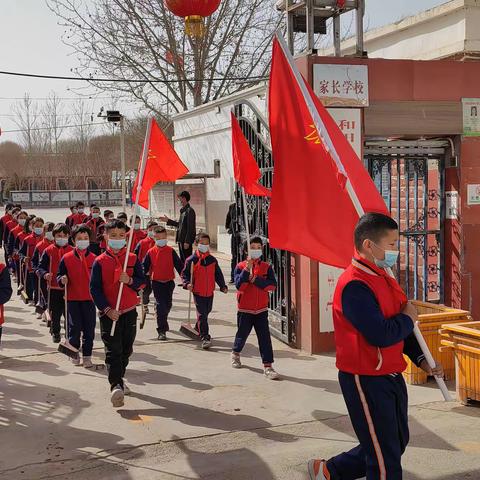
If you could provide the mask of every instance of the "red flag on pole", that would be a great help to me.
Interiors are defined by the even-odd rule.
[[[267,188],[259,184],[261,173],[254,157],[237,120],[232,111],[231,115],[232,131],[232,154],[235,179],[247,194],[258,196],[271,196],[271,191]]]
[[[149,191],[159,182],[173,182],[184,176],[188,173],[188,169],[183,163],[165,136],[155,120],[151,120],[151,128],[148,145],[144,145],[143,149],[148,148],[148,156],[146,162],[143,179],[141,183],[141,189],[138,201],[139,205],[147,209],[149,206]],[[136,202],[138,184],[140,176],[138,173],[132,193],[133,202]]]
[[[388,213],[386,206],[368,173],[340,129],[300,74],[292,69],[293,59],[283,51],[285,43],[274,40],[269,94],[269,114],[271,141],[275,163],[271,205],[269,213],[269,238],[271,246],[307,256],[325,264],[343,268],[349,264],[354,253],[353,232],[361,211]]]

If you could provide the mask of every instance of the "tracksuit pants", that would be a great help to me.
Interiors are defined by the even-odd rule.
[[[174,281],[164,282],[153,281],[151,282],[156,304],[157,328],[158,333],[164,333],[169,331],[168,316],[172,307],[172,301],[175,285]]]
[[[143,296],[142,301],[144,306],[148,306],[150,302],[150,296],[152,292],[152,283],[149,276],[146,276],[146,282],[145,286],[143,290]]]
[[[105,354],[105,362],[108,372],[108,379],[112,391],[115,386],[119,385],[123,388],[124,383],[123,381],[130,357],[133,352],[133,346],[137,330],[137,311],[135,309],[121,315],[117,323],[114,336],[109,335],[111,334],[112,321],[106,316],[100,316],[100,323],[101,337],[104,344]]]
[[[26,276],[25,287],[26,292],[28,296],[29,300],[34,300],[36,304],[36,302],[38,298],[37,285],[37,278],[33,271],[29,271]]]
[[[254,328],[257,336],[261,358],[264,365],[270,365],[274,362],[273,351],[268,319],[268,311],[267,311],[256,314],[252,314],[241,312],[237,312],[237,325],[238,329],[234,341],[233,352],[240,353],[244,347],[252,328]]]
[[[52,322],[51,323],[50,333],[53,335],[60,335],[61,329],[61,317],[64,316],[65,318],[65,311],[64,290],[56,289],[51,288],[50,293],[50,313]]]
[[[202,340],[206,339],[210,340],[211,338],[209,334],[208,315],[211,313],[213,305],[213,295],[209,297],[205,297],[194,294],[194,300],[197,312],[197,319],[196,328],[199,333]]]
[[[92,355],[93,345],[95,335],[96,315],[96,309],[93,301],[68,301],[68,312],[67,335],[69,343],[75,348],[79,349],[82,342],[82,353],[84,357],[89,357]]]
[[[339,381],[352,424],[360,444],[351,450],[330,459],[326,464],[332,480],[352,480],[364,477],[368,480],[402,480],[401,458],[409,441],[408,418],[408,400],[405,382],[401,374],[380,376],[359,376],[339,371]]]
[[[38,304],[40,308],[44,311],[48,310],[47,309],[48,297],[48,290],[46,281],[42,278],[40,280],[40,289],[38,292]],[[38,287],[38,276],[36,280],[37,284],[37,289]]]

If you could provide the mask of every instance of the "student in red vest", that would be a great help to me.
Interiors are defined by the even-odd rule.
[[[77,211],[77,207],[75,206],[71,206],[70,209],[71,214],[66,218],[65,223],[69,228],[72,228],[73,224],[73,220],[75,216],[78,212]]]
[[[211,345],[211,337],[209,333],[208,316],[212,310],[215,285],[216,283],[225,295],[228,291],[223,274],[216,258],[210,254],[210,238],[208,234],[202,233],[197,236],[196,243],[196,250],[193,255],[187,258],[182,275],[184,287],[193,293],[195,304],[197,311],[197,321],[196,328],[200,335],[202,342],[202,349],[208,349]]]
[[[136,334],[138,291],[144,286],[145,278],[142,267],[135,254],[127,252],[127,226],[121,220],[113,220],[105,226],[108,247],[106,252],[100,255],[93,264],[90,285],[90,291],[94,302],[100,313],[100,325],[101,335],[105,348],[105,361],[108,371],[108,378],[111,390],[111,402],[114,407],[121,407],[124,403],[124,395],[129,393],[124,380],[126,369],[131,355]],[[119,310],[116,310],[117,298],[120,287],[120,282],[124,284]],[[112,322],[116,322],[115,335],[111,336]],[[124,263],[128,253],[127,272],[123,272]]]
[[[11,258],[13,263],[17,284],[20,282],[19,274],[20,265],[18,251],[15,251],[15,246],[17,239],[18,235],[22,233],[26,223],[28,217],[28,213],[22,210],[18,212],[14,217],[16,223],[13,227],[9,232],[7,243],[8,244],[7,248],[9,257]]]
[[[73,227],[76,225],[85,223],[88,217],[85,213],[85,204],[80,201],[76,203],[77,212],[72,218],[71,227]]]
[[[138,258],[142,264],[148,251],[155,246],[155,234],[154,230],[158,223],[154,221],[149,221],[147,225],[147,236],[138,243],[134,251]],[[147,314],[149,310],[148,306],[150,302],[150,296],[152,292],[152,288],[150,279],[146,271],[146,285],[143,291],[143,295],[142,302],[145,310]]]
[[[32,261],[36,246],[43,240],[44,230],[44,220],[39,217],[35,217],[30,223],[31,233],[26,236],[20,249],[19,252],[20,257],[26,265],[25,268],[27,274],[25,286],[28,297],[33,305],[37,304],[39,295],[38,288],[38,284]]]
[[[95,205],[91,206],[91,219],[87,220],[85,224],[91,231],[91,242],[89,247],[90,251],[96,255],[98,255],[101,253],[100,248],[100,244],[102,240],[102,231],[101,227],[103,226],[105,222],[100,216],[100,208]]]
[[[105,227],[107,223],[108,223],[115,218],[114,215],[113,211],[109,210],[105,210],[104,213],[104,223],[98,227],[98,235],[99,247],[102,254],[106,249],[107,247],[105,236]]]
[[[40,320],[43,316],[41,311],[45,312],[47,308],[47,303],[48,294],[46,281],[39,274],[38,270],[41,257],[46,248],[53,244],[54,240],[53,235],[53,231],[55,224],[51,222],[44,223],[44,232],[42,240],[36,245],[32,258],[32,266],[35,273],[38,278],[37,287],[39,293],[37,305],[40,310],[36,317]]]
[[[139,242],[147,237],[147,232],[141,228],[141,218],[137,215],[135,218],[135,221],[133,215],[130,220],[132,227],[128,233],[128,235],[133,235],[133,238],[130,252],[134,252]]]
[[[11,230],[17,225],[17,215],[22,209],[18,207],[14,207],[11,211],[10,215],[11,217],[7,222],[6,220],[3,230],[2,238],[3,242],[3,248],[5,249],[5,253],[7,257],[9,256],[8,245],[8,241]]]
[[[82,345],[82,353],[83,367],[92,368],[93,364],[91,359],[95,334],[96,316],[96,310],[91,296],[89,287],[92,267],[96,256],[89,251],[91,230],[84,225],[78,225],[73,228],[72,236],[75,246],[74,250],[64,255],[59,265],[57,279],[59,284],[67,287],[67,306],[68,310],[67,329],[68,340],[71,345],[79,350]],[[80,366],[80,359],[72,359],[72,364]]]
[[[53,230],[54,243],[44,250],[40,262],[38,269],[38,274],[47,282],[50,293],[50,310],[52,321],[50,332],[54,343],[59,343],[61,339],[60,337],[61,327],[61,317],[65,316],[64,289],[57,281],[58,267],[63,256],[73,250],[68,243],[70,230],[65,224],[61,223],[55,226]]]
[[[431,375],[443,376],[443,368],[438,364],[434,370],[429,367],[413,333],[414,324],[418,317],[416,309],[409,301],[397,281],[389,276],[385,269],[397,266],[399,234],[397,223],[390,217],[380,214],[370,213],[361,218],[355,230],[355,247],[357,252],[351,264],[339,279],[335,290],[333,310],[336,348],[336,363],[339,370],[339,381],[352,424],[359,441],[358,447],[327,460],[311,460],[307,467],[312,480],[327,480],[353,479],[365,477],[370,480],[402,480],[401,458],[409,438],[407,409],[408,405],[407,390],[402,374],[406,367],[404,353],[418,366]]]
[[[0,218],[0,247],[4,247],[4,234],[7,223],[11,221],[13,219],[12,212],[14,205],[13,203],[7,203],[5,207],[5,215]]]
[[[4,321],[5,321],[4,312],[4,304],[8,302],[12,295],[12,289],[10,275],[9,271],[5,264],[0,263],[0,343],[1,345],[1,340]]]
[[[244,347],[253,327],[255,330],[257,337],[265,375],[268,379],[275,380],[280,377],[272,366],[274,360],[273,351],[268,319],[269,293],[275,291],[277,283],[272,266],[268,263],[261,260],[263,252],[263,243],[261,237],[252,237],[250,241],[250,257],[236,266],[234,274],[235,284],[238,290],[237,298],[238,304],[237,323],[238,327],[231,356],[233,368],[241,368],[240,354]]]
[[[175,250],[167,245],[167,232],[165,228],[161,226],[154,227],[155,242],[155,246],[150,249],[146,255],[143,262],[144,273],[150,278],[156,303],[157,326],[158,340],[163,341],[167,340],[166,333],[169,329],[168,316],[172,307],[172,299],[175,286],[175,270],[181,275],[184,266]]]

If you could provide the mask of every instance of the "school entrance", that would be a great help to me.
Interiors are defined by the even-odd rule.
[[[270,330],[273,335],[288,344],[296,345],[296,325],[295,316],[291,306],[291,256],[289,252],[270,248],[268,241],[268,212],[270,204],[270,199],[265,197],[246,196],[247,216],[244,211],[241,192],[237,183],[235,195],[236,209],[234,236],[237,246],[237,261],[243,260],[245,253],[245,242],[246,238],[245,217],[248,218],[250,236],[260,236],[266,245],[264,258],[271,263],[277,277],[278,287],[270,298],[269,314]],[[262,176],[261,183],[268,188],[272,187],[274,163],[271,150],[268,123],[252,104],[245,100],[235,105],[234,111],[243,132],[258,163]]]
[[[444,254],[445,188],[445,150],[449,145],[448,141],[366,141],[364,159],[369,172],[391,213],[400,226],[400,256],[397,269],[399,280],[409,297],[428,302],[444,303]]]

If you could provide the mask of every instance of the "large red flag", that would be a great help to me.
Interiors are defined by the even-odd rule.
[[[259,184],[261,173],[254,157],[237,120],[232,111],[231,117],[232,129],[232,154],[234,170],[234,175],[237,182],[243,187],[245,192],[250,195],[263,196],[271,196],[271,190]]]
[[[142,183],[138,204],[147,209],[149,208],[149,191],[159,182],[173,182],[184,176],[188,173],[188,169],[183,163],[165,136],[154,118],[151,122],[151,128],[148,145],[144,145],[143,149],[148,148],[148,156],[146,160],[145,172]],[[138,172],[133,190],[132,197],[135,202],[136,197],[141,168],[141,159],[140,162]]]
[[[301,78],[306,86],[331,141],[330,149],[324,144],[327,134],[319,135],[302,92],[280,43],[276,38],[274,42],[269,94],[269,120],[274,162],[274,174],[271,205],[269,213],[269,238],[271,246],[304,255],[328,265],[344,268],[350,263],[354,251],[353,232],[359,216],[345,185],[348,178],[364,212],[378,212],[388,214],[386,206],[368,173],[344,135],[318,99],[309,85]],[[338,153],[337,164],[332,156],[333,149]]]

